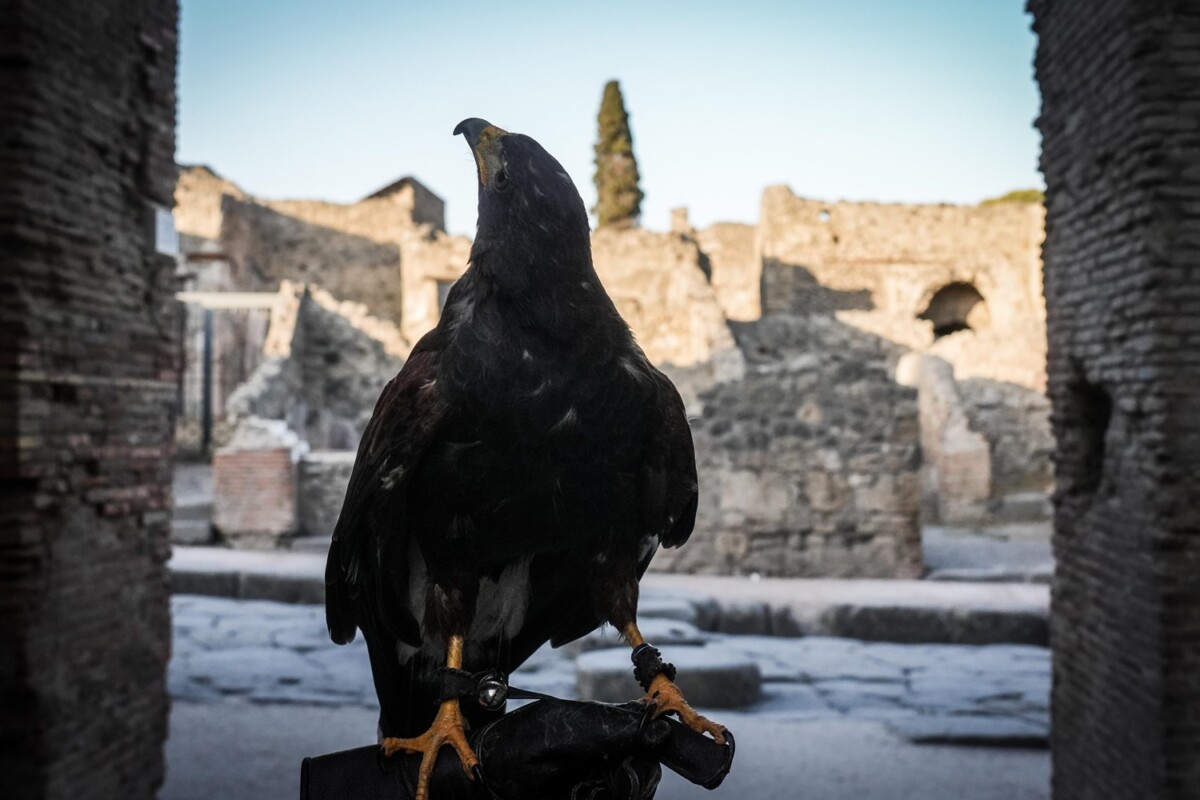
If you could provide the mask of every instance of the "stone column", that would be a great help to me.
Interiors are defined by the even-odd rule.
[[[1043,135],[1042,169],[1047,183],[1047,232],[1044,254],[1049,349],[1048,376],[1057,448],[1054,547],[1058,565],[1051,612],[1055,670],[1052,709],[1053,788],[1055,800],[1181,800],[1200,797],[1200,427],[1200,61],[1200,5],[1190,0],[1030,0],[1039,43],[1035,66],[1044,104],[1038,125]]]

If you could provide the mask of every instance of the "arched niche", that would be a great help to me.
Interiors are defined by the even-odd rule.
[[[935,339],[965,330],[980,330],[990,325],[990,316],[985,299],[975,286],[968,282],[953,282],[943,286],[933,294],[924,310],[917,315],[919,319],[931,322]]]

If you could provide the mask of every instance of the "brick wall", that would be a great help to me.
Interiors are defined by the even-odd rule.
[[[5,798],[152,798],[164,775],[161,748],[168,727],[165,670],[171,647],[167,572],[171,455],[175,395],[177,307],[172,298],[174,258],[155,254],[155,207],[170,210],[174,180],[176,5],[172,2],[136,3],[111,0],[1,0],[0,11],[0,250],[5,256],[0,275],[0,771]]]
[[[219,536],[236,547],[271,548],[283,543],[296,532],[296,504],[295,469],[289,447],[266,447],[262,449],[227,448],[217,451],[213,458],[214,498],[212,523]]]
[[[1058,800],[1148,800],[1200,798],[1200,490],[1200,211],[1200,5],[1192,0],[1033,0],[1030,4],[1039,38],[1036,67],[1042,95],[1043,170],[1047,185],[1047,235],[1044,251],[1049,350],[1048,369],[1056,450],[1055,546],[1057,572],[1052,601],[1054,797]]]

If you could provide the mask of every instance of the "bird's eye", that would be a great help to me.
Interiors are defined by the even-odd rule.
[[[509,186],[509,177],[506,168],[502,168],[494,175],[493,182],[494,188],[498,191],[503,191]]]

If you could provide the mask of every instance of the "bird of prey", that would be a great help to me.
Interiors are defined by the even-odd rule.
[[[332,640],[345,644],[363,630],[381,708],[380,729],[385,752],[422,752],[417,797],[424,800],[439,748],[449,744],[471,777],[478,763],[464,736],[464,724],[476,724],[491,712],[447,689],[444,675],[492,669],[507,675],[546,642],[562,645],[608,621],[634,647],[635,674],[659,713],[675,713],[691,727],[724,742],[724,728],[692,711],[673,682],[674,672],[643,639],[636,622],[639,580],[657,548],[683,545],[693,529],[698,493],[693,445],[682,401],[673,384],[649,362],[602,286],[592,265],[588,219],[580,195],[563,167],[533,139],[472,117],[456,126],[471,147],[478,173],[478,224],[468,269],[450,290],[439,325],[420,340],[397,376],[384,388],[361,442],[329,554],[326,575],[326,616]]]

